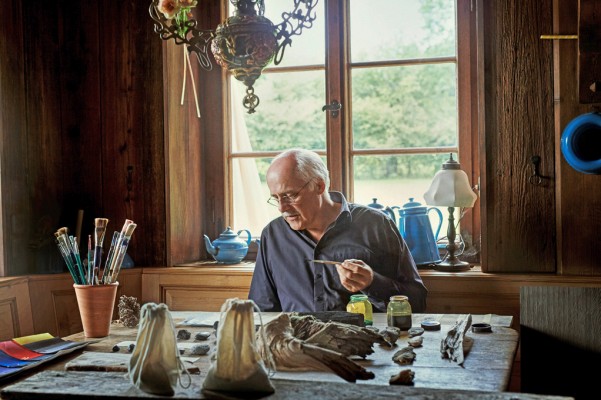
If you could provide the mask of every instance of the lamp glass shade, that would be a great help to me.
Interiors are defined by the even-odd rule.
[[[466,173],[459,169],[444,169],[437,172],[434,177],[429,189],[423,196],[427,205],[450,207],[473,207],[477,197],[476,193],[472,190]]]

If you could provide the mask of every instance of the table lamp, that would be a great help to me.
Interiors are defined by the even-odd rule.
[[[454,160],[451,152],[450,157],[442,166],[442,169],[436,173],[428,191],[423,195],[427,205],[448,207],[449,216],[447,236],[448,242],[446,246],[447,254],[442,262],[434,264],[434,268],[441,271],[452,272],[468,271],[471,267],[469,263],[459,260],[455,254],[457,250],[458,246],[455,242],[456,236],[454,213],[455,208],[473,207],[476,200],[477,196],[470,186],[467,175],[464,171],[460,169],[460,164]]]

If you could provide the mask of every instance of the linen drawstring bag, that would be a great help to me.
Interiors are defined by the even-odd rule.
[[[133,385],[148,393],[159,395],[173,396],[175,384],[179,381],[181,386],[185,388],[189,387],[191,383],[191,378],[180,358],[175,335],[175,327],[167,305],[163,304],[147,303],[141,309],[138,333],[135,347],[128,366],[128,374]],[[182,373],[186,374],[189,380],[188,386],[184,386],[179,378]]]
[[[236,298],[226,300],[222,307],[220,320],[217,332],[217,346],[214,360],[203,383],[203,390],[210,391],[264,394],[276,392],[270,381],[269,375],[258,351],[256,343],[253,311],[258,308],[252,300],[240,300]],[[266,360],[271,370],[273,363],[270,353]]]

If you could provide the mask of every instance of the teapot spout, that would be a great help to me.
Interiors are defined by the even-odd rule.
[[[207,252],[213,256],[216,256],[219,250],[219,248],[214,247],[211,242],[207,235],[204,235],[205,244]]]

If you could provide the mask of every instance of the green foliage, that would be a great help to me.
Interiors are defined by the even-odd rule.
[[[429,64],[356,69],[352,70],[352,121],[353,145],[356,149],[417,147],[452,146],[457,144],[457,114],[456,63],[435,63]],[[326,137],[325,114],[320,110],[324,103],[325,79],[323,71],[265,74],[256,83],[256,92],[261,98],[261,104],[256,113],[245,118],[254,151],[281,150],[293,147],[316,149],[326,149]],[[423,43],[398,45],[403,42],[400,38],[389,45],[381,47],[379,59],[409,59],[448,56],[455,55],[455,39],[454,17],[454,0],[421,0],[421,11],[428,34]],[[441,155],[430,155],[412,156],[374,156],[358,157],[354,164],[356,179],[423,178],[432,176],[440,166]],[[256,160],[263,179],[269,159]]]

